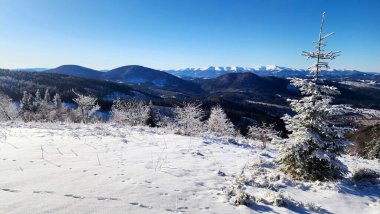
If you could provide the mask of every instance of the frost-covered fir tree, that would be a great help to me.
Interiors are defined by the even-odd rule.
[[[18,116],[18,111],[16,106],[13,102],[7,95],[0,93],[0,121],[4,121],[13,120]]]
[[[148,125],[150,127],[157,127],[160,122],[160,116],[159,114],[154,108],[152,101],[149,102],[148,111],[148,117],[146,121],[146,125]]]
[[[26,91],[24,91],[23,94],[23,96],[21,100],[21,109],[20,114],[23,120],[23,121],[27,122],[33,120],[33,98],[31,94]]]
[[[33,100],[33,107],[34,111],[38,111],[37,110],[40,106],[42,102],[43,98],[42,100],[41,94],[39,89],[38,88],[35,94],[35,96]]]
[[[221,136],[231,136],[235,135],[235,131],[234,127],[232,123],[227,117],[227,116],[221,107],[221,106],[217,105],[219,106],[212,107],[210,116],[206,124],[209,131],[214,134]]]
[[[95,113],[100,109],[100,107],[97,103],[97,98],[92,96],[87,96],[73,91],[77,98],[72,99],[77,105],[77,107],[75,111],[75,116],[74,121],[86,123],[90,122],[94,117]]]
[[[50,98],[49,90],[47,88],[45,91],[44,98],[41,100],[39,105],[35,113],[36,115],[36,119],[42,121],[46,121],[50,120],[50,114],[52,110],[53,110],[51,105],[50,104],[51,101]]]
[[[183,104],[183,108],[178,106],[174,109],[175,117],[174,127],[178,133],[185,135],[190,135],[199,134],[199,133],[203,128],[204,124],[201,120],[204,116],[204,112],[201,107],[201,104],[200,104],[193,102],[188,102]]]
[[[324,14],[323,14],[319,37],[315,52],[303,52],[306,57],[318,60],[310,69],[314,74],[314,80],[302,79],[293,79],[292,84],[299,88],[303,97],[299,100],[290,100],[290,105],[292,109],[296,114],[292,116],[287,115],[283,118],[286,124],[287,130],[291,132],[289,139],[282,151],[280,157],[281,168],[286,173],[296,179],[309,180],[324,180],[337,179],[343,177],[348,171],[346,167],[339,161],[338,157],[345,152],[345,149],[348,144],[343,138],[344,128],[335,126],[331,121],[331,117],[335,114],[339,114],[340,109],[331,105],[333,96],[339,94],[339,91],[334,87],[323,85],[318,81],[318,75],[321,69],[329,69],[328,63],[324,60],[334,59],[338,54],[338,52],[331,52],[325,53],[323,49],[327,43],[323,41],[334,33],[323,36],[322,33],[324,21]]]
[[[51,110],[49,116],[49,120],[52,121],[63,121],[66,119],[67,115],[67,111],[64,107],[62,103],[62,101],[60,95],[57,93],[56,93],[53,98],[52,103],[53,101],[53,105],[51,106]]]
[[[59,94],[57,93],[56,93],[53,98],[53,101],[54,109],[58,112],[62,111],[63,107],[61,98]]]

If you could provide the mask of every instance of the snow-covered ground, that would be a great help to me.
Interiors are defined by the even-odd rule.
[[[264,164],[273,161],[278,151],[276,144],[262,150],[259,142],[247,145],[243,139],[232,143],[225,139],[178,136],[162,129],[132,128],[109,124],[96,124],[92,125],[74,124],[12,123],[5,124],[7,136],[6,141],[0,142],[0,213],[245,213],[268,212],[278,213],[311,212],[305,207],[281,207],[259,202],[250,207],[232,205],[226,191],[241,176],[251,177],[258,176],[266,170],[271,174],[277,173],[272,164]],[[323,212],[334,213],[380,213],[380,185],[359,187],[348,181],[321,183],[298,183],[282,177],[278,180],[273,180],[274,189],[299,202],[320,205]],[[342,159],[350,168],[365,167],[380,170],[379,162],[347,157]],[[246,190],[254,195],[265,195],[265,189],[247,185]],[[260,183],[260,179],[256,179],[256,184]],[[261,164],[259,169],[257,163]]]

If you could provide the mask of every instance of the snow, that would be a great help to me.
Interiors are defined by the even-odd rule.
[[[306,208],[279,207],[262,203],[255,204],[250,207],[232,205],[224,191],[239,175],[243,168],[262,160],[266,163],[273,161],[278,152],[278,144],[270,144],[267,149],[261,149],[261,142],[252,142],[238,138],[234,141],[222,138],[206,138],[175,135],[170,131],[156,128],[132,127],[110,124],[66,124],[5,122],[7,137],[5,142],[0,140],[0,213],[24,213],[28,212],[39,213],[249,213],[266,212],[287,213],[304,212]],[[380,185],[360,189],[346,180],[338,182],[314,183],[302,183],[288,180],[280,173],[276,171],[276,167],[270,164],[260,164],[271,174],[280,174],[282,178],[272,184],[278,184],[280,191],[297,201],[319,204],[323,210],[333,213],[378,213],[380,206],[378,199],[380,194]],[[351,168],[364,167],[380,170],[379,162],[346,156],[341,160]],[[258,196],[273,194],[259,187],[247,186],[247,191]],[[245,169],[246,176],[253,174],[265,178],[253,170]]]

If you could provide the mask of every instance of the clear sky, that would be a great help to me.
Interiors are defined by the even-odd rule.
[[[161,69],[190,67],[221,66],[242,66],[275,65],[298,68],[306,68],[312,63],[300,56],[301,50],[313,50],[312,42],[317,39],[322,12],[326,10],[326,32],[335,31],[336,35],[329,39],[330,44],[327,49],[342,51],[342,55],[331,63],[332,68],[344,68],[380,72],[380,0],[375,0],[0,0],[0,67],[7,68],[56,67],[63,64],[76,64],[97,69],[109,69],[120,66],[135,64]]]

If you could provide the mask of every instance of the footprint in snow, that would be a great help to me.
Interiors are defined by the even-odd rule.
[[[150,206],[141,204],[138,206],[142,208],[152,209],[154,207]]]
[[[37,191],[33,191],[33,193],[40,194],[52,194],[55,192],[51,191],[39,191],[35,190]]]
[[[85,197],[72,194],[67,194],[63,196],[68,197],[70,197],[76,199],[84,199]]]
[[[187,207],[179,207],[176,209],[181,210],[187,210],[189,208]]]
[[[101,197],[97,197],[97,200],[106,201],[114,201],[119,200],[121,199],[115,198]]]
[[[1,190],[8,192],[13,192],[11,193],[20,192],[17,190],[15,190],[7,188],[2,188]]]

